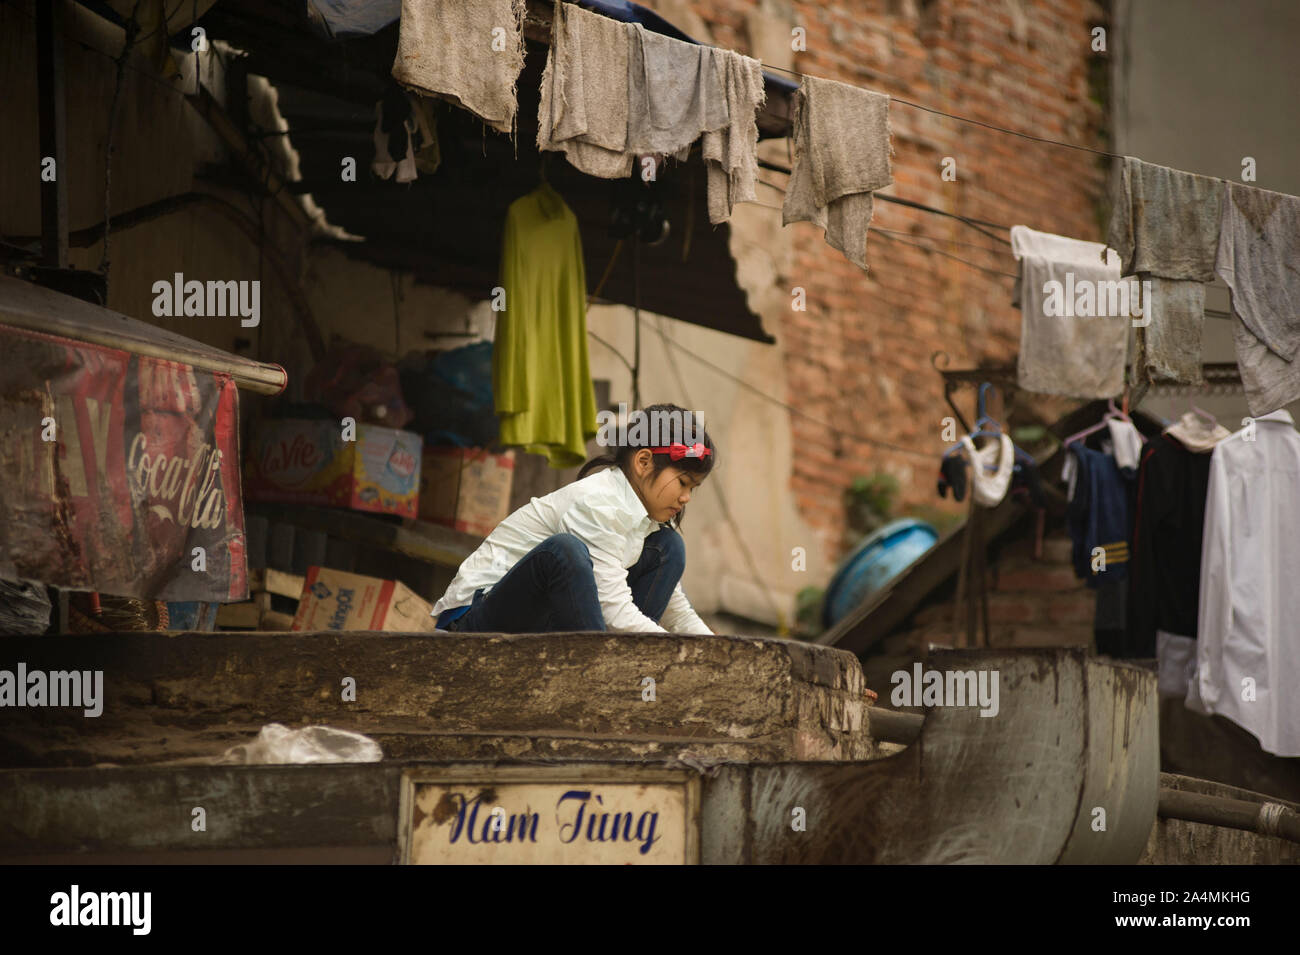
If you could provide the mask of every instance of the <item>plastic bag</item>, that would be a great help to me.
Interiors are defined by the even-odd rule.
[[[382,750],[376,742],[361,734],[324,726],[308,726],[294,731],[281,724],[273,723],[264,726],[256,739],[249,743],[232,747],[217,761],[222,764],[258,765],[263,764],[348,763],[373,762],[382,761]]]

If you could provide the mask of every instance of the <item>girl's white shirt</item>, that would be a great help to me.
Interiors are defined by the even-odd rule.
[[[504,519],[465,561],[432,612],[435,619],[444,611],[470,604],[477,589],[490,589],[523,557],[549,536],[569,532],[584,542],[591,556],[599,601],[608,630],[626,632],[668,632],[706,634],[712,633],[691,607],[679,583],[672,594],[660,625],[638,611],[626,578],[627,570],[640,558],[645,539],[661,527],[650,516],[621,469],[613,467],[585,477],[543,497],[536,497]]]

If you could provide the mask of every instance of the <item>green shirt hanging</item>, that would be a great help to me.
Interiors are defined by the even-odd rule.
[[[586,441],[596,434],[596,408],[588,361],[586,318],[586,281],[580,235],[575,215],[548,183],[512,203],[506,217],[499,284],[505,291],[505,311],[498,313],[493,354],[493,379],[496,411],[500,418],[500,442],[509,445],[523,445],[528,452],[546,454],[552,468],[579,466],[586,458]]]

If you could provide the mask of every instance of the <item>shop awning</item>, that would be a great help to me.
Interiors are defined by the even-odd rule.
[[[238,395],[232,368],[247,377],[257,365],[58,293],[6,277],[0,280],[0,486],[0,578],[38,581],[68,589],[168,601],[237,601],[247,597],[247,576],[238,435]],[[274,366],[260,366],[262,389]]]
[[[71,296],[12,277],[0,276],[0,324],[62,337],[74,341],[104,346],[138,355],[182,362],[200,371],[228,374],[238,388],[262,394],[274,395],[284,391],[288,377],[281,366],[238,356]]]

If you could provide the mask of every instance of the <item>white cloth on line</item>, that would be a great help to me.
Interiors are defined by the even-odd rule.
[[[1197,679],[1186,704],[1197,711],[1224,715],[1257,737],[1264,751],[1283,757],[1300,757],[1300,584],[1300,436],[1288,411],[1280,410],[1254,419],[1254,428],[1241,430],[1220,442],[1212,451],[1203,540],[1197,644]]]
[[[1081,282],[1092,283],[1094,312],[1104,296],[1100,292],[1115,287],[1098,283],[1118,283],[1121,279],[1119,255],[1099,244],[1015,226],[1010,231],[1013,255],[1020,261],[1019,303],[1022,314],[1021,340],[1017,368],[1019,385],[1028,391],[1087,399],[1112,397],[1123,391],[1130,316],[1126,314],[1091,317],[1077,317],[1051,313],[1069,288],[1082,289]]]
[[[659,624],[642,614],[634,603],[626,572],[640,557],[646,537],[660,529],[619,467],[596,472],[542,497],[536,497],[504,519],[465,561],[432,611],[435,621],[444,611],[470,605],[477,589],[493,587],[518,561],[544,540],[559,533],[570,533],[582,540],[590,552],[600,605],[608,630],[627,632],[666,632],[708,634],[712,632],[692,609],[680,584],[675,588]]]

